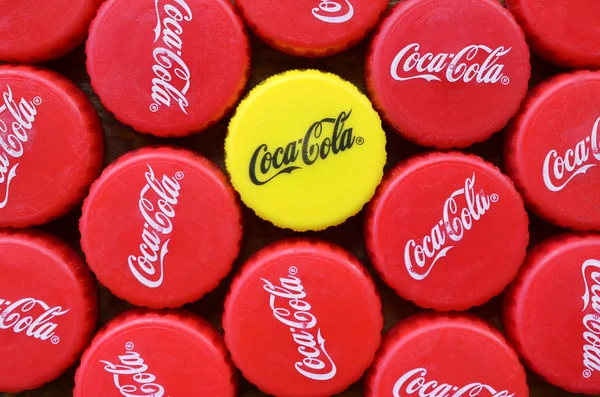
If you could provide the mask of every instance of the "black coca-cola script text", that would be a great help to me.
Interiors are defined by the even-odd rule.
[[[335,118],[325,118],[312,124],[302,139],[296,140],[270,151],[268,145],[264,143],[258,146],[252,155],[249,166],[249,176],[253,184],[261,186],[271,181],[278,176],[284,174],[290,174],[294,171],[314,164],[318,161],[327,159],[331,155],[336,155],[364,143],[364,138],[354,136],[352,127],[345,127],[352,114],[352,110],[342,112]],[[324,132],[332,127],[332,136],[324,136]]]

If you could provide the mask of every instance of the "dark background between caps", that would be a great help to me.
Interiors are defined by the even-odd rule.
[[[300,236],[321,238],[338,244],[356,255],[373,275],[382,298],[386,332],[399,321],[420,309],[398,297],[376,277],[364,247],[363,238],[364,211],[339,226],[315,233],[298,233],[280,229],[260,219],[250,209],[243,207],[245,233],[241,253],[231,273],[216,290],[208,294],[201,300],[185,307],[207,319],[221,331],[221,317],[224,299],[232,276],[249,256],[270,243],[286,238]],[[230,115],[212,128],[190,137],[174,139],[161,139],[139,133],[117,121],[102,105],[90,86],[89,77],[86,72],[84,46],[80,47],[58,60],[42,65],[66,76],[77,84],[89,97],[102,121],[106,144],[105,166],[126,152],[149,145],[170,144],[187,148],[198,152],[215,162],[224,170],[224,139]],[[251,34],[252,54],[252,71],[246,92],[269,76],[291,69],[316,69],[334,73],[352,82],[365,92],[364,63],[368,40],[341,54],[323,59],[311,60],[294,57],[272,50]],[[0,397],[55,397],[72,396],[75,369],[78,363],[61,377],[37,390],[14,394],[0,393]],[[41,228],[62,238],[80,253],[78,223],[81,213],[80,206],[69,214]],[[404,140],[385,126],[388,141],[387,146],[388,157],[386,171],[407,157],[428,150]],[[99,327],[133,306],[114,296],[105,288],[98,283],[99,299]],[[500,131],[486,142],[469,147],[464,151],[479,155],[503,169],[502,154],[504,132]],[[529,371],[530,397],[568,397],[576,395],[551,386]],[[474,308],[470,312],[485,319],[501,329],[501,296],[480,307]],[[564,230],[548,224],[530,214],[531,245]],[[532,55],[533,74],[531,86],[563,70]],[[239,397],[263,397],[268,396],[240,377]],[[337,397],[364,397],[362,379]],[[400,1],[390,0],[390,6]]]

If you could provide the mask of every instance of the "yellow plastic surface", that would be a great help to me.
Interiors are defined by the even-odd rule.
[[[298,231],[319,230],[339,224],[360,211],[371,198],[382,178],[386,156],[385,147],[386,141],[380,118],[367,98],[354,85],[332,74],[309,70],[288,72],[270,78],[255,88],[239,106],[229,126],[229,132],[225,142],[226,164],[233,185],[246,205],[255,211],[258,216],[280,227]]]

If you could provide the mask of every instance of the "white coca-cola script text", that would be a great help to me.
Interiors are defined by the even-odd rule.
[[[327,23],[340,24],[349,21],[354,15],[354,8],[349,0],[344,0],[347,6],[348,7],[344,7],[343,2],[341,2],[330,0],[320,0],[320,4],[316,7],[312,9],[312,13],[315,18]]]
[[[475,172],[472,177],[465,180],[464,187],[453,192],[444,204],[440,221],[432,228],[430,234],[423,237],[420,241],[410,240],[405,244],[404,257],[406,269],[412,278],[419,281],[425,279],[433,269],[435,264],[449,252],[455,246],[448,244],[461,242],[465,233],[473,228],[475,222],[480,220],[490,208],[491,204],[499,201],[499,196],[495,194],[487,195],[481,190],[476,193],[475,182]]]
[[[13,98],[13,93],[9,85],[7,85],[0,101],[0,145],[1,149],[0,160],[0,191],[2,192],[0,196],[0,210],[8,204],[11,182],[15,177],[19,164],[18,160],[24,153],[24,149],[23,144],[29,140],[28,133],[32,128],[37,112],[37,108],[42,102],[41,97],[37,96],[29,101],[24,98],[17,101]],[[3,117],[4,114],[10,116],[10,121]]]
[[[549,190],[553,192],[557,192],[563,190],[575,176],[584,174],[590,169],[598,165],[600,161],[600,151],[598,145],[598,134],[600,127],[600,116],[595,122],[591,134],[580,141],[576,144],[575,149],[568,149],[562,156],[555,150],[550,150],[545,158],[543,166],[543,177],[544,183]]]
[[[584,365],[583,378],[589,378],[596,372],[600,372],[600,261],[591,259],[584,262],[582,266],[582,273],[585,289],[584,294],[582,298],[584,303],[582,312],[584,313],[583,322],[585,329],[583,336],[585,343],[583,347],[583,367]]]
[[[276,319],[288,327],[295,343],[299,346],[297,350],[304,359],[295,363],[295,368],[299,373],[308,378],[321,381],[332,379],[336,375],[337,369],[335,364],[325,348],[325,340],[321,334],[321,329],[317,327],[317,318],[309,312],[313,307],[305,300],[307,296],[300,278],[296,277],[298,269],[293,266],[289,268],[288,275],[279,279],[280,285],[276,286],[269,281],[261,278],[264,283],[263,287],[270,295],[270,306]],[[284,307],[286,304],[289,308]]]
[[[135,347],[132,342],[127,342],[125,346],[126,351],[124,355],[118,356],[120,363],[116,364],[103,360],[99,361],[105,365],[104,370],[113,375],[113,382],[123,397],[163,397],[165,393],[164,387],[156,382],[156,376],[148,372],[149,367],[144,361],[140,354],[133,351]]]
[[[141,236],[142,243],[139,245],[140,255],[129,255],[128,264],[132,273],[139,282],[150,288],[157,288],[162,284],[164,277],[164,261],[168,251],[168,246],[171,239],[169,236],[173,230],[172,220],[176,215],[174,207],[177,205],[181,187],[180,182],[184,176],[183,172],[179,171],[172,177],[163,174],[160,180],[156,178],[153,168],[147,164],[148,170],[145,174],[146,184],[141,191],[138,206],[145,223]]]
[[[57,325],[55,318],[62,316],[69,312],[69,309],[64,309],[60,306],[51,307],[43,301],[32,298],[23,298],[13,302],[0,299],[0,329],[5,330],[11,330],[15,333],[20,333],[24,332],[27,336],[44,341],[48,340],[53,344],[59,344],[60,338],[56,333]]]
[[[153,51],[154,64],[152,68],[155,77],[152,80],[152,92],[151,97],[153,102],[150,106],[151,112],[157,112],[162,105],[171,107],[171,101],[175,101],[183,113],[188,114],[187,109],[189,102],[186,95],[190,87],[191,72],[188,66],[182,58],[183,39],[182,41],[183,28],[181,23],[192,21],[192,12],[185,0],[155,0],[155,7],[157,22],[154,32],[154,42],[156,46]]]
[[[483,397],[513,397],[516,393],[510,393],[506,390],[498,391],[490,385],[476,382],[461,387],[439,382],[435,380],[427,380],[426,376],[428,371],[424,368],[416,368],[406,373],[398,379],[393,388],[393,397],[407,397],[413,395],[417,395],[421,397],[474,397],[478,396]]]
[[[434,54],[430,52],[423,54],[419,52],[421,44],[413,43],[408,45],[398,52],[391,65],[390,72],[393,79],[399,81],[422,79],[429,82],[446,80],[451,83],[462,82],[467,83],[472,82],[490,84],[500,83],[507,86],[510,82],[510,78],[503,73],[504,64],[498,63],[499,59],[505,56],[510,52],[511,48],[500,47],[493,49],[484,45],[471,45],[467,46],[455,54],[449,53]],[[486,58],[482,60],[480,54],[485,54]]]

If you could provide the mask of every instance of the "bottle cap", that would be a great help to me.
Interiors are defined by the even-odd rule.
[[[52,1],[36,4],[29,1],[10,1],[0,4],[0,57],[0,61],[31,63],[44,62],[62,56],[81,43],[84,39],[91,21],[103,0],[52,0]]]
[[[527,91],[531,68],[529,62],[530,54],[522,31],[510,13],[496,0],[463,0],[457,3],[444,0],[407,0],[398,4],[382,24],[372,42],[366,68],[367,85],[371,98],[385,120],[404,137],[419,144],[441,148],[465,147],[488,138],[495,132],[501,130],[516,112]]]
[[[525,372],[515,352],[507,343],[502,334],[484,321],[468,315],[458,315],[429,314],[413,316],[396,326],[386,337],[365,383],[366,397],[392,396],[397,397],[413,397],[431,395],[448,397],[483,396],[505,397],[514,396],[527,397],[529,393]]]
[[[236,4],[247,23],[254,32],[269,45],[281,51],[294,55],[309,57],[316,57],[332,55],[340,52],[358,43],[373,29],[387,8],[388,0],[300,0],[285,2],[278,0],[237,0]]]
[[[324,242],[300,240],[290,240],[275,244],[262,250],[247,262],[233,282],[225,304],[223,323],[226,344],[234,362],[248,380],[267,393],[281,397],[315,397],[329,396],[341,392],[362,376],[363,372],[371,363],[380,342],[383,322],[380,301],[373,282],[357,259],[338,247]]]
[[[530,252],[518,277],[505,295],[505,326],[509,337],[526,365],[551,383],[574,393],[599,394],[600,388],[600,236],[589,234],[579,235],[560,235],[538,245]]]
[[[386,159],[385,145],[386,141],[379,117],[366,97],[352,84],[334,75],[315,71],[291,71],[270,78],[254,89],[240,105],[231,121],[225,144],[225,162],[233,184],[247,206],[254,210],[258,216],[280,227],[293,229],[297,231],[318,230],[340,224],[360,211],[371,198],[381,180]]]
[[[432,153],[412,158],[399,165],[387,175],[369,209],[365,236],[369,254],[376,269],[387,284],[401,296],[422,307],[440,310],[464,310],[484,303],[501,292],[514,278],[525,257],[528,240],[528,218],[522,200],[509,179],[494,166],[478,157],[455,152],[451,153]]]
[[[87,47],[87,67],[93,88],[107,109],[116,115],[117,119],[139,131],[162,137],[188,135],[206,128],[217,122],[235,105],[245,86],[250,69],[250,48],[245,28],[229,0],[171,0],[137,1],[108,0],[101,7],[91,26]]]
[[[90,267],[100,281],[116,295],[136,305],[155,308],[176,307],[197,300],[217,286],[221,279],[227,275],[238,253],[242,234],[241,213],[236,196],[222,172],[210,161],[190,151],[166,147],[142,149],[125,155],[109,166],[91,188],[89,197],[85,200],[80,225],[82,247]]]
[[[10,232],[0,231],[0,304],[0,334],[2,357],[0,361],[0,392],[15,393],[36,388],[56,378],[73,365],[91,338],[95,329],[97,308],[95,285],[85,264],[73,250],[57,239],[39,232],[29,231]]]
[[[99,172],[103,159],[103,137],[100,123],[92,105],[84,94],[72,83],[56,73],[32,67],[0,65],[0,227],[23,227],[45,223],[68,212],[84,197],[90,185]]]
[[[594,0],[580,0],[576,1],[562,0],[505,0],[506,6],[513,14],[525,32],[532,47],[537,53],[551,61],[567,67],[582,68],[600,68],[600,31],[597,24],[600,19],[600,9]]]
[[[207,396],[234,397],[236,393],[235,373],[228,356],[221,337],[208,323],[191,313],[174,311],[157,312],[133,310],[118,317],[105,326],[95,337],[83,356],[75,377],[74,397],[86,397],[92,395],[99,395],[107,397],[138,396]]]
[[[585,230],[600,230],[600,213],[597,206],[600,201],[600,72],[581,71],[557,76],[536,87],[524,103],[521,111],[511,124],[508,135],[505,156],[508,174],[512,177],[532,211],[551,222],[566,227]]]

